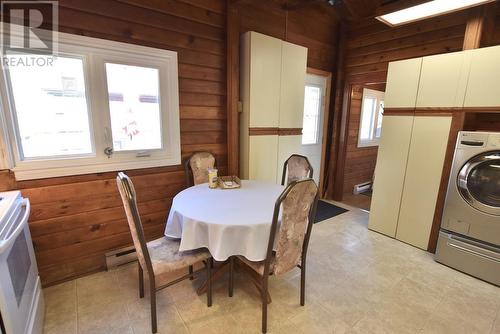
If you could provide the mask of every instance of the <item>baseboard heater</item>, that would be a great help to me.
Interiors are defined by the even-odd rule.
[[[120,249],[114,250],[105,254],[107,271],[108,270],[115,268],[121,265],[129,263],[137,260],[137,254],[133,245],[129,247],[122,248]]]
[[[357,195],[367,191],[371,189],[372,182],[370,181],[366,181],[368,182],[361,183],[354,186],[353,194]]]

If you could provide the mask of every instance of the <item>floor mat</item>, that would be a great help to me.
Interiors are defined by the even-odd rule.
[[[319,200],[317,206],[315,221],[314,223],[317,223],[330,218],[334,217],[343,213],[347,212],[348,210],[343,208],[324,201],[323,200]]]

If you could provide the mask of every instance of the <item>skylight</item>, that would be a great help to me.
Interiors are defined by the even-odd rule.
[[[460,10],[495,1],[496,0],[434,0],[425,3],[376,17],[379,20],[391,26],[396,26],[424,19]]]

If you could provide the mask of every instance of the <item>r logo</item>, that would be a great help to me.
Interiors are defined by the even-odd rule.
[[[57,1],[2,1],[1,6],[2,20],[1,45],[3,53],[11,51],[44,55],[51,55],[55,53],[55,47],[57,43],[58,12]]]

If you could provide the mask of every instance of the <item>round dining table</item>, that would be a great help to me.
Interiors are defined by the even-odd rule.
[[[204,247],[208,249],[216,261],[224,261],[235,255],[241,255],[252,261],[260,261],[265,260],[275,202],[286,187],[274,183],[259,181],[242,180],[240,189],[210,189],[207,183],[197,185],[183,190],[174,197],[165,230],[165,236],[172,238],[181,238],[179,251],[193,250]]]

